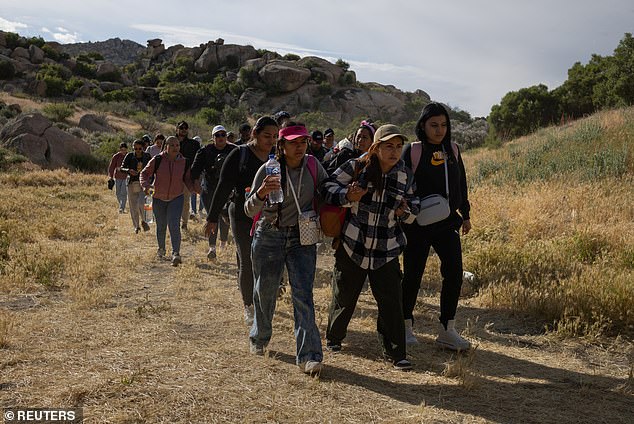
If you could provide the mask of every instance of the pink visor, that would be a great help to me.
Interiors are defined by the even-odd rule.
[[[305,126],[298,125],[296,126],[292,126],[283,128],[280,130],[278,135],[280,139],[283,138],[287,140],[293,140],[300,137],[310,137],[307,130]]]

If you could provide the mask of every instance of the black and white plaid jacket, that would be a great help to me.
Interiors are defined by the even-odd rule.
[[[350,258],[362,268],[376,270],[400,255],[406,245],[407,241],[400,223],[412,223],[419,211],[419,198],[414,195],[415,185],[413,175],[401,159],[383,178],[384,189],[380,191],[376,190],[372,183],[368,183],[368,191],[359,202],[350,203],[346,198],[347,186],[352,182],[358,159],[353,159],[341,165],[322,186],[322,194],[327,203],[351,208],[342,230],[342,239],[343,245]],[[397,218],[394,214],[404,198],[407,203],[410,213]],[[357,180],[364,180],[365,169],[359,173]]]

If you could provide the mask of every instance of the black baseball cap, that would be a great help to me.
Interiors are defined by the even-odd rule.
[[[324,132],[324,137],[330,135],[334,135],[334,130],[330,128],[327,128]]]
[[[316,130],[312,132],[311,135],[312,140],[317,141],[323,141],[323,135],[321,131],[317,130]]]

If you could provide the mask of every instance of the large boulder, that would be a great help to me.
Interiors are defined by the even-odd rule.
[[[195,72],[202,73],[208,72],[217,69],[219,65],[217,54],[217,46],[212,44],[207,46],[207,47],[200,56],[194,63],[194,68]]]
[[[4,127],[0,133],[0,145],[12,149],[25,156],[34,163],[46,168],[58,168],[68,166],[69,159],[74,155],[90,155],[90,147],[86,142],[54,126],[51,121],[38,113],[25,115]]]
[[[311,72],[309,69],[298,67],[295,63],[287,61],[274,61],[264,66],[259,72],[259,76],[268,86],[273,88],[281,93],[285,93],[293,91],[302,86],[311,76]]]
[[[40,64],[44,61],[45,55],[44,51],[35,45],[34,46],[33,44],[29,46],[29,51],[30,59],[31,63],[36,64]]]
[[[296,62],[298,66],[310,69],[316,80],[328,82],[333,85],[338,83],[340,78],[344,74],[344,69],[324,59],[313,56],[307,56]]]
[[[88,131],[93,132],[113,132],[113,130],[108,123],[106,119],[94,114],[84,114],[80,119],[79,123],[79,127]]]
[[[118,67],[114,64],[110,62],[103,62],[97,65],[96,73],[96,76],[99,78],[120,74]]]
[[[258,54],[254,47],[229,44],[224,44],[222,45],[217,45],[217,55],[220,66],[226,66],[232,68],[239,68],[243,66],[247,60],[258,58]]]
[[[13,51],[11,55],[11,58],[18,60],[22,59],[23,60],[30,61],[30,54],[28,50],[22,47],[16,47]]]

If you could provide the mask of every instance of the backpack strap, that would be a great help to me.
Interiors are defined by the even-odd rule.
[[[152,175],[152,176],[156,175],[157,172],[160,166],[162,159],[162,154],[159,154],[154,157],[154,163],[155,161],[154,167],[154,171]]]
[[[317,191],[317,165],[316,158],[311,155],[306,155],[307,167],[310,174],[313,180],[314,186],[314,193],[318,192]],[[318,212],[317,203],[317,197],[313,195],[313,209]]]
[[[239,146],[240,150],[240,156],[238,170],[239,168],[239,173],[241,174],[246,171],[247,154],[248,156],[249,146],[247,144]]]
[[[421,158],[422,152],[422,142],[418,141],[410,143],[411,149],[410,147],[411,167],[411,168],[414,174],[415,173]]]
[[[459,152],[459,146],[455,143],[452,140],[451,145],[456,160],[458,160]]]

